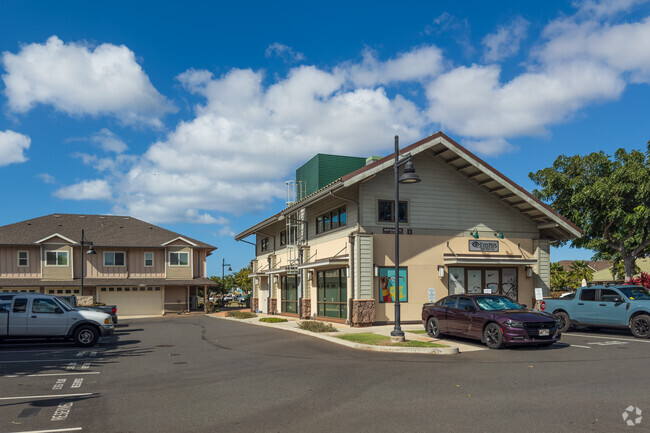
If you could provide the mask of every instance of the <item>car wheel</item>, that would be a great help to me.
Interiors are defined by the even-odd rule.
[[[432,316],[427,320],[426,329],[428,335],[432,338],[439,338],[440,334],[440,330],[438,320],[434,317]]]
[[[500,349],[504,347],[504,338],[501,329],[499,325],[495,323],[491,323],[486,326],[484,333],[484,340],[487,347],[491,349]]]
[[[85,346],[83,347],[93,346],[98,343],[99,336],[98,331],[92,326],[86,325],[82,325],[75,330],[73,336],[75,343],[79,346]]]
[[[560,333],[564,333],[568,331],[571,327],[571,323],[569,315],[565,312],[561,311],[554,314],[555,316],[559,321],[559,331]]]
[[[650,316],[646,315],[639,315],[632,319],[630,324],[630,328],[634,336],[638,338],[650,338]]]

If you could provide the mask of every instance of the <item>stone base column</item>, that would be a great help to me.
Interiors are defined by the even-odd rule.
[[[352,327],[363,327],[372,326],[375,320],[375,299],[356,299],[352,301]]]
[[[259,298],[251,298],[251,312],[256,312],[259,308]]]
[[[277,310],[277,299],[275,298],[269,298],[268,301],[268,314],[275,314]]]
[[[301,298],[300,301],[300,319],[307,319],[307,320],[311,318],[311,299],[305,298]]]

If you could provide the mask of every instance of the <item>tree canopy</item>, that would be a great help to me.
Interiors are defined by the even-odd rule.
[[[619,256],[624,265],[626,281],[634,275],[634,265],[636,258],[644,257],[650,254],[650,141],[646,153],[636,149],[628,152],[624,149],[618,149],[612,157],[601,151],[582,156],[559,156],[551,166],[528,175],[542,189],[534,189],[533,194],[547,203],[583,230],[583,237],[571,241],[571,246],[595,250],[595,259],[611,258]]]

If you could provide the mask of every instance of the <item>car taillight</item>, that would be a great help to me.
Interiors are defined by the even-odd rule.
[[[112,308],[112,313],[115,314],[116,314],[117,310],[117,308],[115,307]]]
[[[541,301],[540,307],[541,305],[541,310],[544,311],[546,306],[545,302],[543,301]]]

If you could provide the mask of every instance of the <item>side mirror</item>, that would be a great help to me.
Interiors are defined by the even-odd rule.
[[[621,304],[625,302],[624,301],[622,297],[618,296],[616,297],[614,297],[613,300],[617,306]]]
[[[527,305],[526,304],[522,304],[522,307],[524,307],[524,309],[527,309]]]
[[[62,314],[63,312],[63,311],[60,307],[56,307],[55,309],[55,313],[58,314]]]

